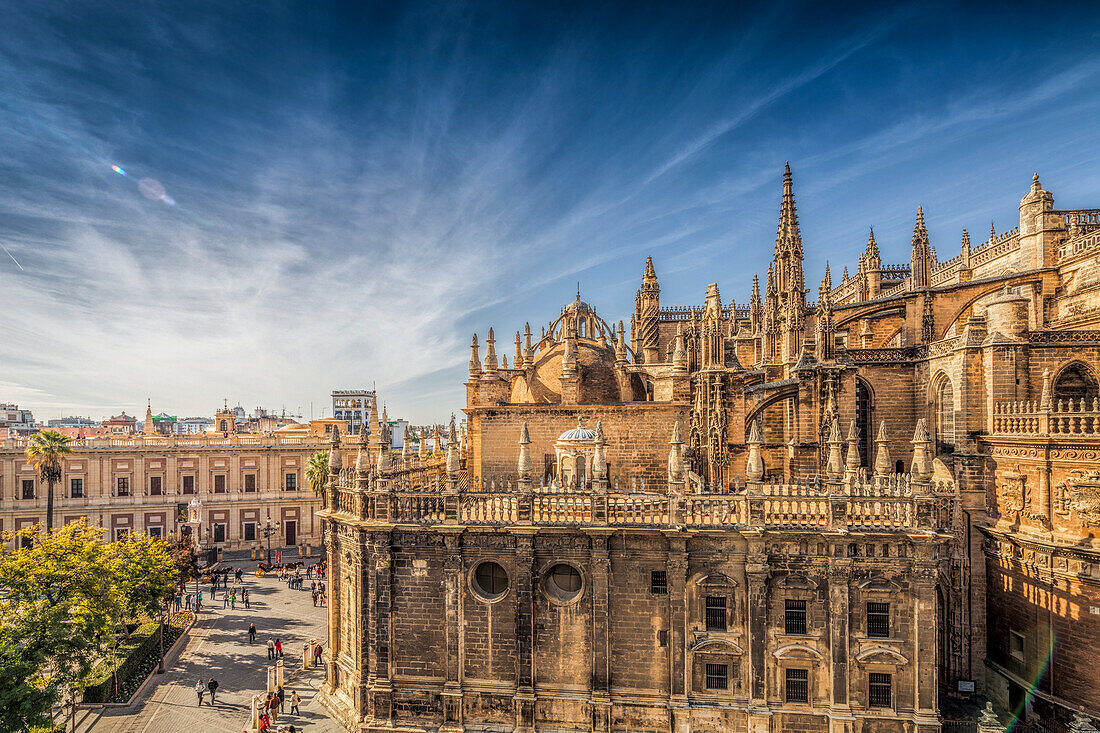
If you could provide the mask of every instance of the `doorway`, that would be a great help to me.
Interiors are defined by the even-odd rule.
[[[296,520],[286,520],[284,523],[286,534],[286,544],[289,546],[293,546],[297,544],[296,525]]]

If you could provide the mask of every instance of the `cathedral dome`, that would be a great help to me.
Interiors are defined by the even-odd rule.
[[[580,381],[580,403],[600,403],[620,401],[618,381],[615,370],[615,355],[613,347],[582,338],[576,341],[576,363]],[[562,403],[561,378],[565,348],[564,343],[555,343],[539,351],[535,358],[535,367],[530,379],[525,375],[518,377],[513,383],[509,401],[513,403]]]

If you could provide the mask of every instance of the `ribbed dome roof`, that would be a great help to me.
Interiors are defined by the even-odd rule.
[[[558,441],[579,442],[595,442],[597,435],[595,430],[583,426],[579,417],[578,423],[576,427],[564,432],[559,436]]]

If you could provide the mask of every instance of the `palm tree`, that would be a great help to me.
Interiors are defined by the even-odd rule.
[[[323,506],[325,505],[325,498],[324,489],[328,479],[329,465],[329,451],[323,450],[315,453],[310,457],[307,468],[306,477],[311,489],[316,493],[321,494]]]
[[[25,454],[30,465],[34,467],[41,480],[47,483],[47,509],[46,528],[47,532],[52,531],[53,525],[54,497],[54,485],[62,479],[63,457],[73,451],[70,446],[71,438],[55,430],[45,430],[32,436],[25,450]]]

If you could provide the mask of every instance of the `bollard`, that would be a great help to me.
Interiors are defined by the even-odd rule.
[[[282,687],[284,684],[284,667],[283,660],[279,659],[276,663],[276,687]]]
[[[311,544],[307,543],[306,546],[306,557],[312,557],[312,549]]]
[[[303,650],[302,671],[310,669],[310,662],[312,650],[309,644],[306,642],[303,646]]]
[[[259,726],[259,706],[260,704],[259,695],[254,694],[251,698],[251,726],[252,730],[258,730]]]
[[[217,547],[217,561],[222,563],[223,559],[223,548],[219,547],[218,549]]]
[[[275,691],[276,687],[274,683],[275,683],[275,667],[268,667],[267,672],[267,687],[266,691],[269,693]]]
[[[251,560],[255,561],[256,559],[256,548],[252,546],[251,551]]]

